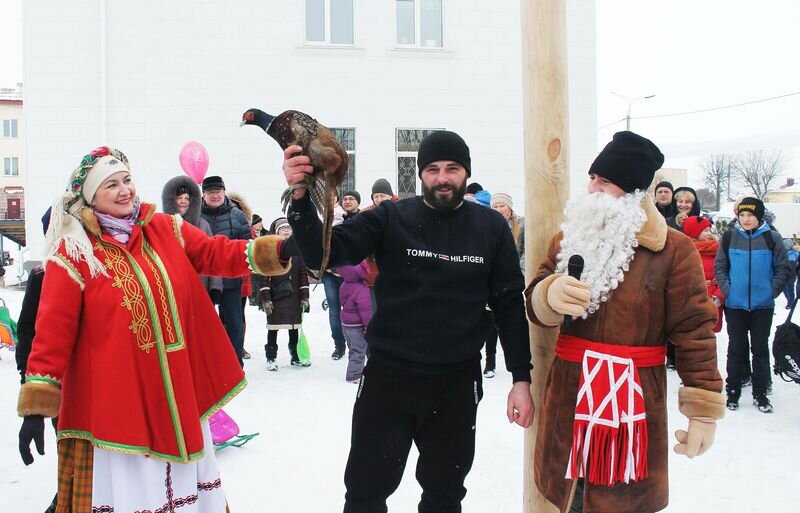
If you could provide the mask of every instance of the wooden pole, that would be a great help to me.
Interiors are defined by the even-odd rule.
[[[563,217],[563,208],[569,192],[568,151],[568,105],[566,11],[565,0],[521,0],[524,151],[526,208],[525,213],[525,244],[526,279],[531,280],[545,255],[550,239],[558,230]],[[534,363],[532,391],[537,412],[535,424],[525,432],[524,456],[523,513],[548,513],[559,511],[540,494],[533,479],[533,455],[544,383],[552,361],[556,330],[543,330],[531,324],[530,329],[532,354]]]

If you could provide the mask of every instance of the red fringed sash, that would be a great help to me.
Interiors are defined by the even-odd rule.
[[[636,347],[605,344],[563,334],[557,340],[556,354],[560,359],[582,364],[582,370],[576,402],[572,449],[565,477],[572,480],[583,477],[592,485],[612,486],[617,482],[639,481],[647,477],[647,448],[648,444],[644,398],[637,368],[663,365],[665,361],[666,346]]]

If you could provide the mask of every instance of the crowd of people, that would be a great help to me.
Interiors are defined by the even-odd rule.
[[[771,413],[769,336],[776,297],[783,292],[794,302],[798,248],[774,231],[761,200],[747,196],[736,203],[736,219],[720,234],[703,214],[695,190],[658,182],[651,198],[646,191],[665,158],[656,145],[633,132],[618,132],[590,166],[587,191],[568,200],[565,222],[525,287],[525,224],[508,192],[489,192],[473,180],[469,145],[455,132],[437,131],[422,140],[416,161],[423,195],[400,201],[386,178],[375,180],[366,206],[359,192],[347,189],[336,198],[329,267],[319,278],[308,273],[322,262],[321,221],[301,183],[313,167],[298,145],[285,148],[283,166],[287,186],[294,187],[288,211],[266,224],[241,195],[228,191],[222,176],[208,176],[199,185],[186,177],[174,177],[163,186],[161,210],[139,199],[126,155],[106,146],[87,154],[70,176],[68,188],[43,218],[48,250],[47,266],[32,273],[20,320],[20,452],[26,465],[32,463],[31,442],[43,454],[44,418],[51,417],[58,432],[59,480],[52,512],[142,511],[174,506],[172,497],[188,497],[204,511],[223,513],[226,507],[207,420],[245,386],[245,310],[248,300],[266,314],[264,370],[278,372],[278,332],[287,330],[290,367],[304,369],[312,364],[300,351],[303,317],[310,309],[309,283],[323,283],[334,360],[347,359],[344,380],[358,385],[353,410],[350,454],[344,472],[346,513],[386,512],[386,501],[400,483],[412,442],[419,450],[416,477],[422,488],[419,512],[459,511],[475,450],[475,421],[485,378],[495,378],[498,339],[512,383],[507,400],[507,420],[527,429],[534,421],[531,372],[547,373],[531,475],[545,498],[565,512],[655,512],[667,506],[666,367],[680,375],[679,409],[688,419],[688,429],[678,431],[675,452],[694,458],[713,444],[717,418],[739,406],[742,388],[751,384],[755,407]],[[528,322],[558,333],[553,365],[532,367]],[[717,369],[716,336],[725,318],[729,339],[725,382]],[[576,255],[586,261],[577,276],[567,270]]]
[[[734,202],[734,219],[717,234],[712,220],[700,214],[700,203],[695,191],[687,186],[674,189],[671,183],[664,181],[656,185],[654,198],[660,213],[667,219],[667,224],[693,239],[702,259],[708,293],[718,310],[718,319],[714,332],[720,332],[724,317],[728,334],[726,392],[726,407],[733,411],[738,410],[743,386],[752,386],[753,403],[761,412],[772,413],[774,408],[769,398],[772,388],[769,341],[774,316],[775,298],[782,293],[787,297],[787,309],[791,308],[797,296],[796,287],[800,287],[797,253],[800,247],[792,238],[783,238],[774,226],[775,218],[757,197],[743,197]],[[669,344],[667,367],[675,368],[674,346]]]

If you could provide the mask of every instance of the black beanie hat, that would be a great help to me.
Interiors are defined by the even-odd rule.
[[[465,142],[458,134],[448,131],[435,131],[424,138],[420,145],[417,158],[418,172],[420,177],[423,168],[433,162],[442,160],[453,161],[457,162],[464,166],[468,177],[471,176],[471,161],[469,148]]]
[[[210,189],[225,189],[225,185],[223,179],[219,176],[210,176],[203,179],[201,187],[203,193]]]
[[[599,154],[591,166],[589,172],[607,179],[628,193],[638,190],[646,190],[651,183],[656,172],[663,165],[664,156],[655,144],[648,139],[629,131],[623,131],[615,134],[612,139]]]
[[[374,182],[371,192],[371,196],[377,193],[382,193],[390,195],[393,195],[392,189],[390,183],[385,178],[380,178]]]
[[[357,191],[351,190],[347,190],[349,191],[345,191],[342,195],[342,199],[343,199],[348,196],[353,196],[359,205],[361,203],[361,199],[360,195]]]
[[[473,183],[468,184],[466,188],[466,193],[469,194],[475,194],[478,192],[483,190],[483,188],[480,184],[476,182],[471,182]]]
[[[251,226],[263,221],[263,219],[257,214],[253,214],[252,219]]]
[[[654,191],[656,191],[660,188],[665,187],[669,189],[670,191],[674,192],[674,186],[668,181],[662,181],[658,183],[654,189]]]
[[[751,212],[758,220],[760,224],[763,221],[765,213],[765,207],[762,201],[753,197],[747,197],[742,199],[737,208],[737,215],[743,211]]]

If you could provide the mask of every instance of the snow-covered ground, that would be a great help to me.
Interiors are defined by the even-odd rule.
[[[250,386],[225,409],[246,433],[261,433],[243,448],[229,448],[217,454],[225,489],[233,513],[341,511],[344,489],[342,476],[348,453],[351,411],[357,387],[344,381],[346,360],[332,361],[327,315],[320,307],[324,294],[321,286],[312,292],[312,312],[308,315],[305,330],[311,346],[313,366],[303,369],[290,368],[285,331],[279,338],[279,372],[266,372],[263,348],[265,337],[263,312],[248,306],[246,347],[254,357],[245,364]],[[730,413],[719,424],[715,444],[709,453],[692,460],[672,454],[670,461],[671,505],[664,511],[687,513],[716,511],[732,513],[791,512],[800,511],[797,487],[800,480],[797,463],[800,456],[800,386],[775,378],[773,400],[775,414],[760,414],[750,403],[750,389],[745,389],[739,411]],[[510,386],[510,375],[504,371],[484,383],[485,395],[478,413],[477,454],[467,484],[464,512],[517,512],[522,510],[523,430],[505,420],[505,398]],[[12,353],[0,349],[0,382],[5,393],[0,394],[0,424],[4,436],[0,439],[0,512],[43,512],[56,489],[56,442],[52,430],[47,431],[46,454],[25,468],[17,452],[17,433],[20,422],[15,413],[19,380]],[[420,489],[414,478],[416,459],[413,448],[402,484],[389,501],[389,511],[415,511]],[[678,376],[669,373],[670,430],[685,428],[686,420],[677,410]],[[0,290],[0,295],[17,318],[23,293],[13,287]],[[727,339],[724,329],[719,338],[718,351],[723,372]],[[784,297],[779,298],[774,323],[782,323],[786,314]]]

